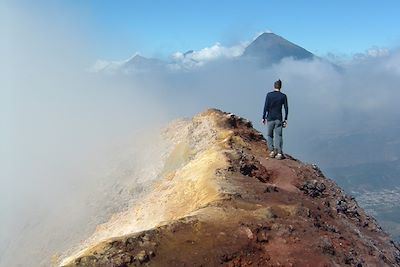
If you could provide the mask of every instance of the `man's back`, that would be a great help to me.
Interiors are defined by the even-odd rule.
[[[269,92],[266,97],[264,108],[263,119],[265,118],[265,114],[268,112],[267,116],[267,120],[269,121],[274,120],[281,120],[282,122],[282,106],[284,106],[285,110],[285,120],[287,120],[288,113],[288,109],[287,96],[283,93],[279,91],[275,90],[276,91]]]

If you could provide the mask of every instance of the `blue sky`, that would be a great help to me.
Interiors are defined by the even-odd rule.
[[[137,52],[145,56],[166,58],[172,53],[178,51],[197,50],[219,42],[225,46],[229,46],[251,39],[259,32],[269,30],[321,56],[331,53],[340,54],[353,54],[374,47],[398,47],[400,43],[400,1],[344,0],[327,1],[313,0],[248,1],[222,0],[185,1],[171,0],[165,1],[155,0],[117,1],[85,1],[72,0],[68,1],[38,1],[13,3],[18,9],[35,13],[39,17],[49,23],[61,21],[76,29],[93,44],[91,51],[99,58],[111,60],[124,59]]]

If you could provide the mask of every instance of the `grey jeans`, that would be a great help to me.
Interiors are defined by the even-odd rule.
[[[270,151],[274,151],[274,150],[278,153],[282,153],[283,140],[282,135],[282,121],[280,120],[274,120],[272,121],[267,121],[267,126],[268,130],[267,139],[268,147]],[[274,146],[274,142],[275,140],[275,144]]]

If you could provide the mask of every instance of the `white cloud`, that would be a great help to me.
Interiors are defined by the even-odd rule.
[[[225,47],[220,44],[221,43],[217,43],[213,45],[214,46],[204,48],[198,51],[194,51],[193,53],[189,54],[194,60],[199,61],[209,61],[222,58],[233,58],[242,55],[244,50],[247,45],[247,43],[242,43],[238,45],[230,47]]]
[[[247,41],[245,42],[241,42],[240,44],[228,47],[222,45],[218,42],[213,45],[209,47],[206,47],[196,51],[191,51],[186,53],[178,52],[174,53],[171,57],[174,63],[170,65],[175,69],[190,69],[194,67],[202,66],[208,62],[223,59],[230,59],[238,57],[242,55],[249,42]]]
[[[389,54],[389,50],[386,48],[372,48],[368,50],[367,49],[366,54],[371,57],[376,57],[387,56]]]
[[[380,62],[383,60],[392,60],[395,58],[396,50],[392,50],[384,47],[373,47],[362,52],[353,54],[338,53],[334,53],[330,52],[325,55],[325,58],[334,63],[341,66],[349,66],[362,63],[362,62],[366,63],[370,61],[378,60]]]
[[[400,75],[400,51],[397,51],[391,55],[385,62],[385,66],[386,70],[391,71],[392,71],[398,75]]]
[[[366,60],[370,60],[376,58],[380,58],[389,56],[390,52],[389,49],[385,48],[382,48],[374,47],[372,48],[371,48],[362,53],[358,53],[354,54],[352,59],[350,60],[353,61]]]
[[[242,55],[244,50],[248,44],[248,42],[243,42],[237,45],[229,47],[225,47],[218,42],[212,46],[201,49],[200,50],[185,54],[181,52],[177,52],[172,55],[174,60],[182,60],[185,58],[189,58],[195,61],[200,62],[205,62],[223,58],[233,58]]]

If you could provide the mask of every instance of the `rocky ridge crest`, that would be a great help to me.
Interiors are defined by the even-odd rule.
[[[285,160],[269,159],[265,140],[261,133],[254,129],[250,121],[215,109],[209,109],[190,120],[175,123],[165,130],[164,136],[175,145],[165,162],[162,178],[155,184],[152,192],[145,196],[139,205],[124,213],[114,216],[108,223],[101,225],[84,248],[62,262],[61,266],[257,266],[400,266],[400,255],[399,248],[372,218],[359,207],[355,199],[347,195],[332,181],[324,176],[316,165],[305,164],[287,155]]]

